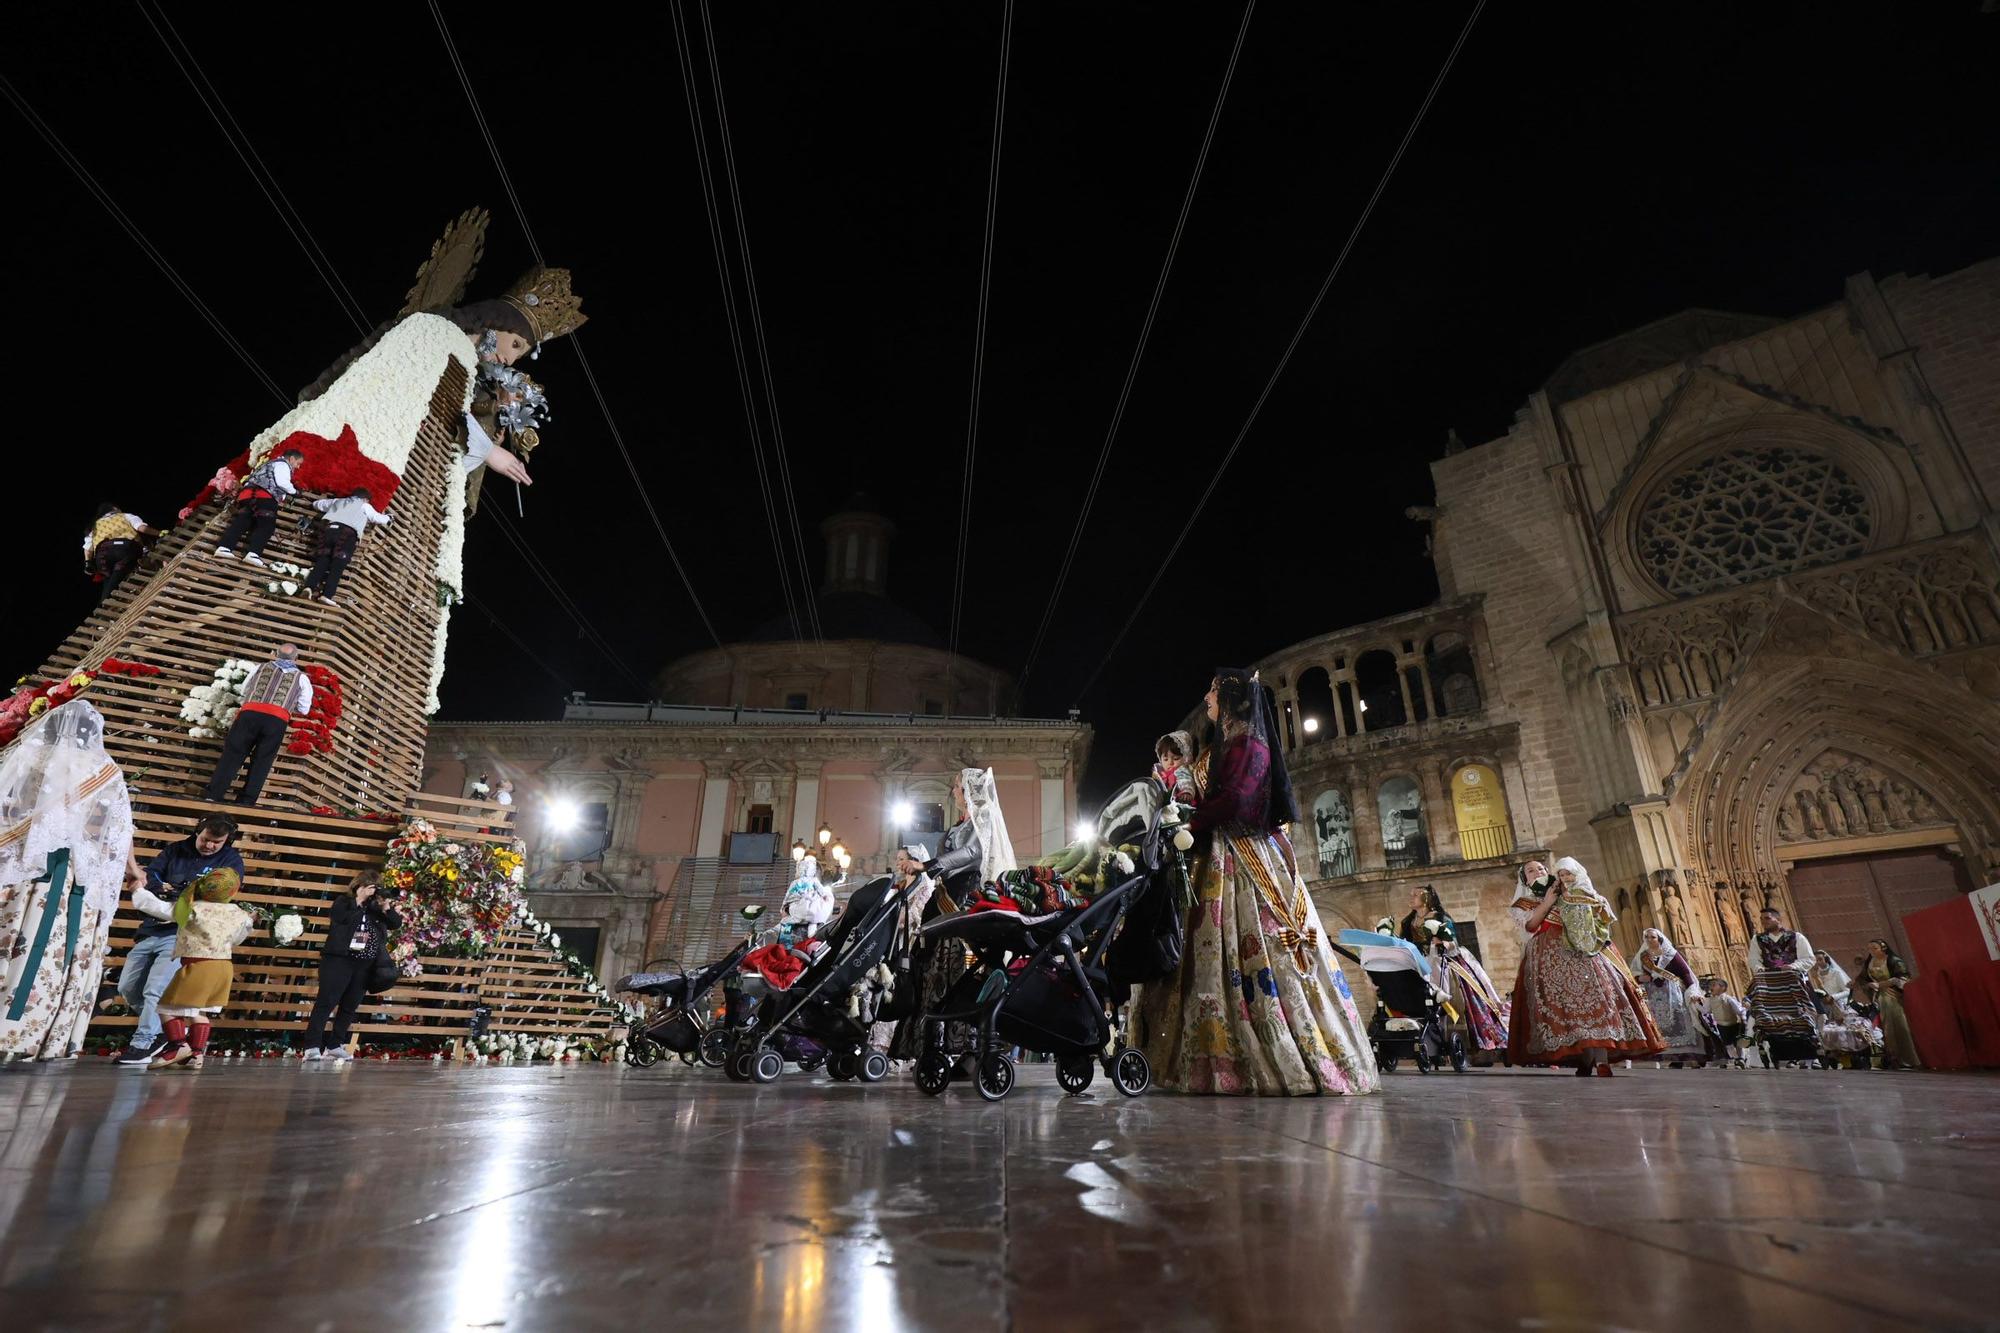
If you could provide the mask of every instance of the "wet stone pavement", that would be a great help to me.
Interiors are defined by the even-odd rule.
[[[152,1074],[96,1063],[0,1070],[0,1328],[25,1329],[450,1330],[1180,1329],[1189,1328],[1831,1330],[2000,1327],[2000,1079],[1985,1076],[1791,1071],[1652,1071],[1593,1081],[1543,1071],[1391,1076],[1374,1098],[1279,1101],[1119,1096],[1100,1078],[1085,1098],[1063,1097],[1048,1066],[1030,1066],[1007,1101],[991,1106],[961,1085],[934,1102],[903,1081],[863,1087],[790,1072],[772,1087],[738,1086],[703,1070],[521,1067],[223,1065],[195,1074]]]

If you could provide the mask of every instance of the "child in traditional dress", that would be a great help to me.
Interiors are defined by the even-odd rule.
[[[1714,1023],[1716,1041],[1723,1054],[1717,1060],[1726,1059],[1738,1068],[1746,1067],[1741,1048],[1746,1029],[1747,1012],[1742,1002],[1730,993],[1727,980],[1718,977],[1713,979],[1706,991],[1703,1003]]]
[[[232,951],[252,930],[252,916],[231,902],[241,883],[233,869],[215,868],[202,875],[175,901],[173,914],[178,930],[174,954],[181,964],[157,1006],[170,1045],[149,1066],[154,1070],[183,1066],[196,1070],[203,1066],[213,1016],[228,1004],[233,976]]]
[[[1191,807],[1197,802],[1198,789],[1193,760],[1194,745],[1191,734],[1185,731],[1175,731],[1160,737],[1156,743],[1156,763],[1153,769],[1153,777],[1159,781],[1171,800]]]

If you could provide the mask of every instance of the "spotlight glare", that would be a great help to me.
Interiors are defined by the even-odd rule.
[[[564,798],[552,801],[548,807],[547,818],[550,826],[556,833],[565,833],[575,830],[580,820],[580,809],[575,801]]]
[[[897,803],[892,810],[892,820],[898,829],[906,828],[913,823],[914,815],[914,806],[909,802],[903,801]]]

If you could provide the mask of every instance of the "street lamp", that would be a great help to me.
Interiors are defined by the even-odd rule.
[[[795,841],[791,849],[791,858],[796,865],[801,865],[808,855],[823,863],[829,861],[837,865],[844,876],[852,862],[852,855],[828,825],[823,824],[817,831],[816,838],[819,845],[817,850],[810,846],[802,839]]]

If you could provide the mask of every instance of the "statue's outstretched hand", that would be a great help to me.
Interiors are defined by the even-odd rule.
[[[522,485],[533,485],[532,480],[523,461],[509,450],[497,446],[487,456],[486,463],[491,470]]]

